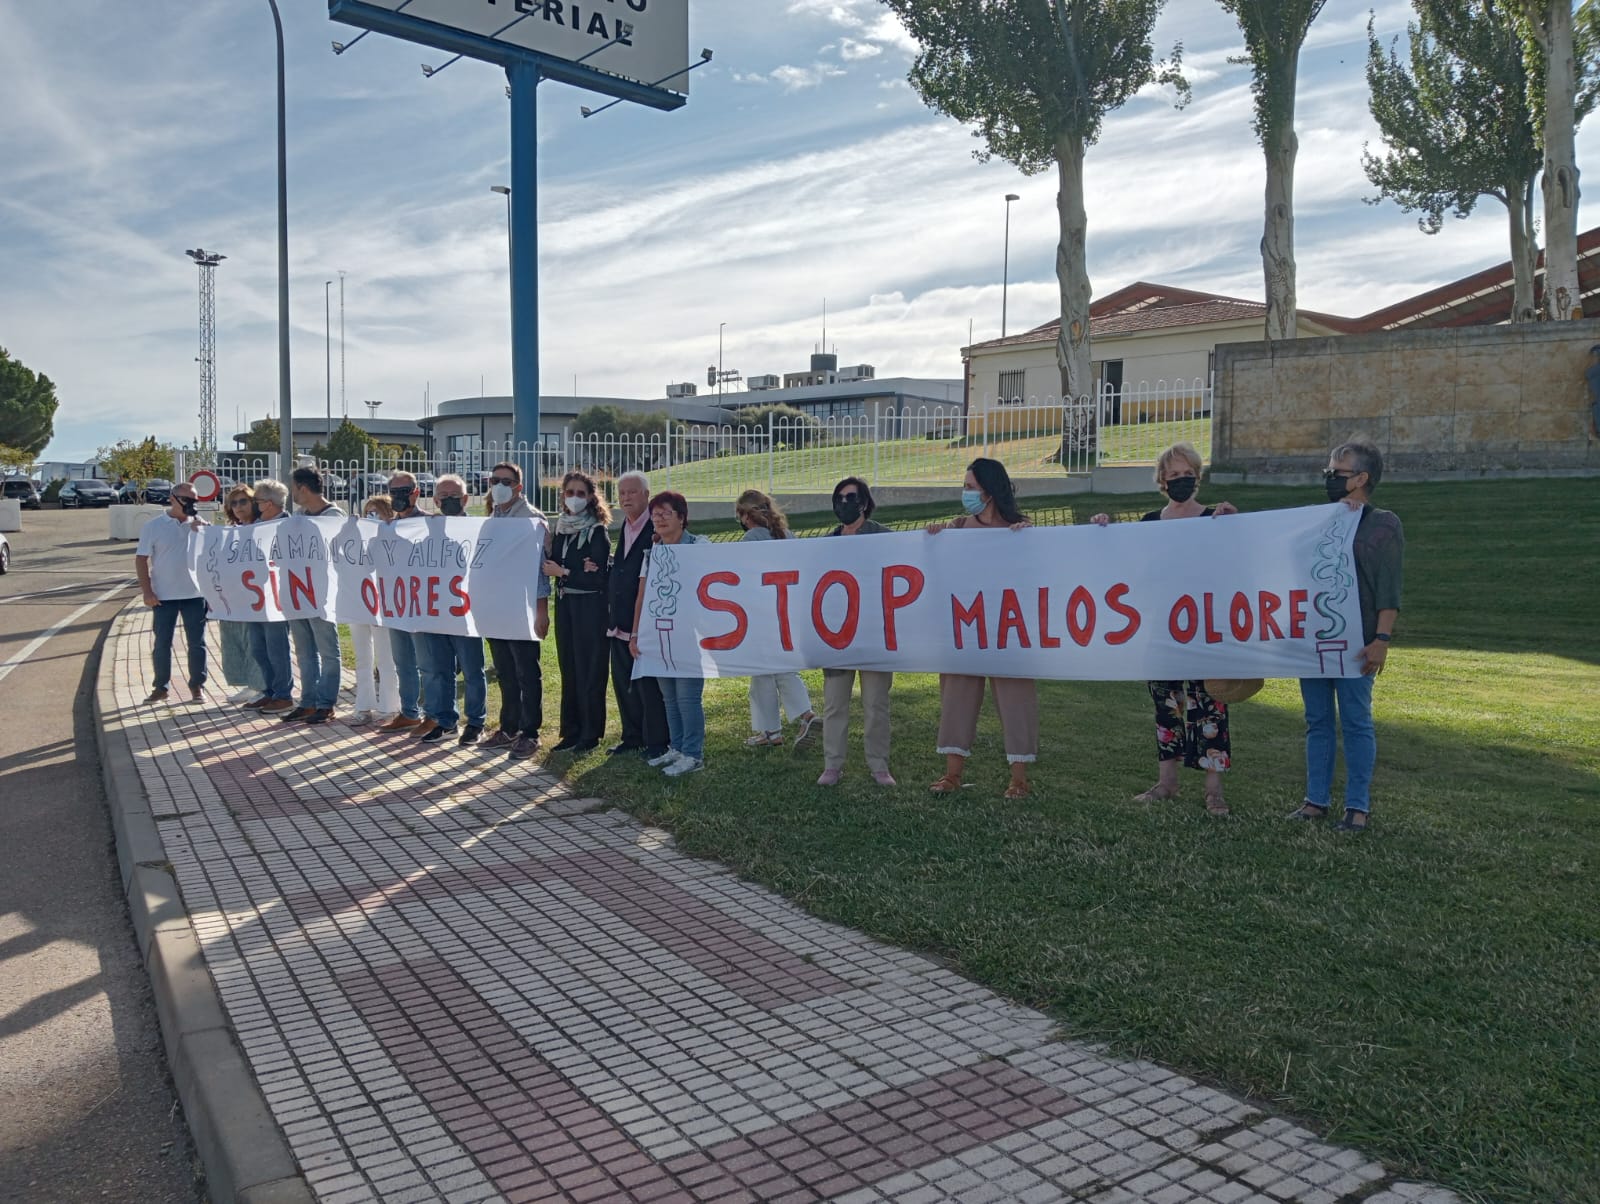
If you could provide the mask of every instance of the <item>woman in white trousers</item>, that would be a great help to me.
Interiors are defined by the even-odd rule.
[[[400,712],[398,683],[388,631],[375,625],[351,623],[348,627],[356,661],[356,690],[353,708],[346,721],[352,724],[384,721]],[[377,495],[367,499],[362,508],[362,518],[387,522],[394,518],[392,503],[386,495]]]
[[[780,709],[796,724],[795,747],[804,747],[814,739],[817,717],[811,706],[806,686],[797,673],[791,672],[753,676],[750,681],[749,701],[753,734],[746,742],[748,747],[781,746],[784,742]],[[753,489],[741,493],[736,503],[736,515],[745,529],[744,541],[754,541],[790,538],[785,516],[768,495]]]

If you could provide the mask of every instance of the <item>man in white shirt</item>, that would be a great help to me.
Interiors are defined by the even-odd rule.
[[[145,603],[153,609],[155,640],[153,654],[154,683],[145,703],[155,703],[168,699],[173,641],[178,620],[183,620],[187,644],[188,682],[191,701],[200,701],[206,677],[205,627],[207,610],[194,570],[190,549],[191,534],[205,524],[196,515],[196,494],[192,485],[181,481],[172,488],[167,511],[149,520],[141,530],[135,559],[137,578]]]

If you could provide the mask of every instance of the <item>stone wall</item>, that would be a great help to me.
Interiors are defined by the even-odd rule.
[[[1232,478],[1303,477],[1324,467],[1329,448],[1358,432],[1371,436],[1385,453],[1386,471],[1412,479],[1447,479],[1460,476],[1600,473],[1600,446],[1590,434],[1588,396],[1583,375],[1591,347],[1600,342],[1600,319],[1306,339],[1288,343],[1227,344],[1217,347],[1213,417],[1213,471]]]

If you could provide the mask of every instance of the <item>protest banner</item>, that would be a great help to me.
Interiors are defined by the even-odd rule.
[[[410,631],[533,640],[536,593],[546,527],[542,519],[420,517],[387,524],[353,518],[291,516],[266,523],[202,528],[191,544],[200,586],[213,618],[249,622],[318,617],[344,623],[364,623]]]
[[[1351,547],[1359,515],[1342,504],[1208,519],[1090,526],[971,530],[728,544],[659,545],[651,550],[635,677],[743,676],[823,667],[1035,678],[1113,680],[1356,676],[1362,633]]]

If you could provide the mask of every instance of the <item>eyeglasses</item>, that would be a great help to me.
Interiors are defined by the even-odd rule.
[[[491,477],[490,480],[491,485],[505,485],[514,487],[517,483],[514,479],[502,477]]]
[[[1323,476],[1325,480],[1342,479],[1350,479],[1359,474],[1353,471],[1328,469],[1324,471]]]
[[[563,495],[568,498],[578,498],[587,500],[589,495],[584,492],[578,492],[568,491]]]
[[[859,501],[861,496],[857,493],[853,491],[839,494],[839,500],[842,502]]]
[[[229,504],[234,507],[250,505],[254,504],[253,499],[246,497],[240,497],[232,500]]]

